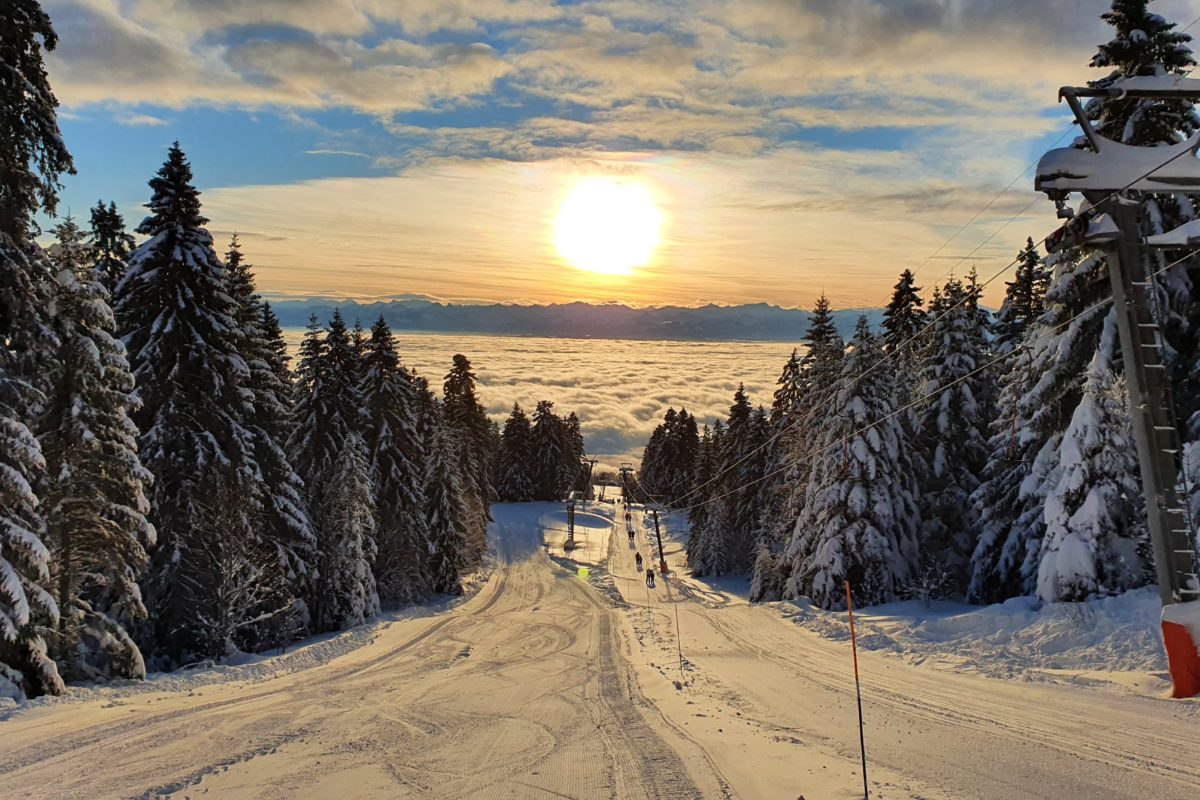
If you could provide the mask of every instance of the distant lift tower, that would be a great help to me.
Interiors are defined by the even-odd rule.
[[[620,470],[623,498],[623,502],[627,507],[630,502],[632,493],[631,490],[631,479],[633,471],[633,467],[631,463],[621,463]]]
[[[1095,97],[1200,100],[1200,80],[1165,75],[1128,78],[1111,88],[1061,88],[1059,95],[1068,102],[1086,138],[1086,147],[1075,146],[1048,151],[1038,165],[1034,186],[1056,202],[1068,222],[1046,240],[1051,251],[1077,245],[1098,247],[1106,253],[1121,344],[1129,404],[1162,603],[1164,637],[1177,698],[1200,693],[1200,662],[1194,642],[1180,644],[1177,638],[1189,628],[1172,620],[1200,619],[1200,607],[1191,521],[1177,484],[1182,471],[1183,454],[1174,417],[1166,367],[1162,358],[1163,337],[1150,311],[1154,280],[1143,268],[1142,247],[1187,248],[1200,244],[1200,226],[1190,223],[1175,231],[1143,240],[1139,235],[1137,215],[1142,192],[1200,194],[1200,132],[1180,144],[1156,147],[1129,146],[1098,135],[1086,115],[1079,98]],[[1071,191],[1082,194],[1088,206],[1074,218],[1064,204]]]

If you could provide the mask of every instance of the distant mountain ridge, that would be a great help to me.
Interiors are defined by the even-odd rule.
[[[304,327],[312,313],[325,322],[337,307],[350,322],[358,318],[366,326],[382,314],[394,331],[450,332],[544,337],[698,341],[746,340],[751,341],[799,341],[807,330],[809,312],[803,309],[788,309],[765,303],[730,306],[709,305],[697,307],[668,306],[636,308],[619,304],[572,303],[539,305],[498,304],[466,305],[411,299],[365,302],[319,298],[271,301],[284,327]],[[874,328],[882,322],[883,308],[839,309],[833,312],[834,322],[845,337],[851,333],[859,316],[866,315]]]

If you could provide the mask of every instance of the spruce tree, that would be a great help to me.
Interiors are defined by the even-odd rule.
[[[137,454],[137,431],[131,419],[134,383],[122,345],[113,336],[115,324],[105,288],[96,280],[82,233],[69,217],[57,227],[55,321],[58,344],[50,391],[39,424],[41,446],[48,465],[42,489],[59,620],[52,649],[64,677],[86,680],[145,677],[144,659],[131,634],[134,625],[147,617],[138,585],[147,564],[146,548],[155,542],[155,533],[145,516],[149,508],[143,489],[152,480]]]
[[[95,270],[97,279],[111,295],[124,275],[129,257],[135,247],[135,240],[126,230],[123,217],[118,213],[115,203],[110,202],[106,208],[103,201],[98,201],[96,206],[90,210],[90,245],[92,249]]]
[[[784,595],[789,599],[806,595],[823,608],[836,609],[845,607],[843,581],[850,580],[856,604],[868,605],[894,599],[915,568],[917,556],[915,487],[909,470],[901,459],[903,430],[894,414],[897,406],[890,378],[880,370],[867,370],[883,356],[882,348],[870,331],[865,317],[860,319],[831,398],[829,412],[823,421],[822,452],[816,456],[806,502],[785,555],[792,564]]]
[[[900,360],[911,363],[916,360],[912,355],[919,352],[920,348],[919,342],[915,341],[925,325],[926,317],[922,310],[923,302],[919,294],[920,287],[915,286],[915,276],[911,270],[905,269],[894,288],[892,297],[884,313],[883,332],[882,338],[885,351],[890,354],[900,352]]]
[[[1005,298],[994,322],[994,350],[999,355],[1010,353],[1017,347],[1027,331],[1042,313],[1045,293],[1049,280],[1049,275],[1031,238],[1018,256],[1014,280],[1006,283],[1007,289]]]
[[[1101,302],[1109,295],[1105,263],[1099,254],[1080,259],[1077,252],[1067,251],[1053,256],[1057,274],[1047,293],[1044,313],[1026,335],[1027,352],[1020,353],[1001,382],[1002,387],[988,445],[990,453],[983,472],[983,481],[971,498],[982,527],[972,558],[968,596],[978,601],[993,602],[1034,592],[1042,539],[1045,531],[1043,512],[1046,495],[1057,480],[1060,445],[1072,413],[1082,397],[1083,374],[1095,351],[1106,311]]]
[[[371,489],[370,466],[362,439],[357,433],[351,433],[345,440],[328,480],[327,490],[323,492],[321,513],[322,535],[318,589],[321,600],[318,605],[317,630],[343,630],[357,625],[378,614],[380,609],[372,567],[375,545],[375,510]]]
[[[978,521],[968,500],[978,486],[987,458],[987,424],[992,410],[985,404],[991,373],[981,372],[988,355],[980,349],[984,341],[979,318],[968,298],[968,288],[956,279],[949,280],[931,312],[933,316],[923,354],[920,391],[925,400],[915,409],[922,532],[923,570],[946,569],[963,584],[954,588],[965,591],[967,568],[978,536]]]
[[[0,29],[0,368],[0,577],[0,695],[18,698],[62,691],[62,682],[38,628],[57,625],[58,611],[50,591],[49,554],[42,540],[44,521],[34,489],[45,463],[33,429],[56,344],[49,313],[54,285],[47,257],[31,238],[37,229],[33,217],[40,210],[54,214],[61,173],[73,171],[72,162],[61,137],[56,118],[57,101],[49,86],[41,50],[54,50],[58,40],[49,18],[35,0],[12,0],[6,4]]]
[[[139,445],[142,461],[155,477],[151,495],[151,521],[159,534],[144,587],[153,626],[148,642],[156,648],[165,666],[219,653],[204,652],[208,641],[194,619],[193,610],[209,602],[204,595],[214,585],[202,575],[184,574],[184,564],[203,563],[188,553],[211,544],[203,539],[217,513],[222,515],[225,536],[253,537],[260,478],[253,451],[253,433],[244,423],[252,415],[253,395],[247,385],[251,373],[240,354],[235,305],[229,294],[227,271],[214,252],[188,162],[177,142],[170,148],[166,162],[150,182],[154,194],[147,205],[150,212],[137,229],[149,238],[131,254],[128,268],[116,291],[115,309],[142,405],[133,417],[140,431]],[[214,499],[201,483],[201,473],[209,473],[206,480],[240,486],[245,500],[237,506],[238,520],[234,525],[228,509],[216,509]]]
[[[461,448],[455,460],[462,473],[462,487],[466,511],[466,521],[470,546],[467,553],[471,564],[478,563],[486,548],[486,529],[490,518],[492,457],[490,424],[483,407],[478,400],[475,377],[470,360],[461,353],[453,356],[453,365],[444,382],[443,421],[449,428],[449,439]]]
[[[514,403],[512,410],[504,426],[500,448],[497,460],[497,490],[500,500],[504,502],[526,502],[533,499],[535,490],[532,469],[534,454],[532,443],[532,431],[530,421],[518,403]]]
[[[455,595],[462,594],[460,574],[471,558],[461,481],[463,472],[454,461],[460,451],[452,440],[453,433],[445,426],[439,425],[434,428],[426,464],[426,519],[430,537],[429,542],[428,572],[433,592]]]
[[[1140,511],[1132,500],[1139,494],[1134,446],[1122,397],[1117,396],[1112,361],[1116,343],[1115,318],[1110,314],[1106,321],[1104,334],[1089,366],[1081,400],[1062,440],[1059,480],[1047,494],[1044,512],[1046,531],[1041,547],[1037,579],[1037,595],[1044,601],[1082,601],[1094,596],[1117,593],[1135,585],[1143,570],[1137,556]]]
[[[259,479],[253,486],[261,495],[253,500],[260,513],[255,528],[255,536],[262,548],[275,553],[277,563],[270,568],[280,572],[279,580],[263,575],[298,603],[297,611],[302,620],[309,615],[303,599],[311,595],[316,559],[316,538],[311,526],[303,482],[290,463],[285,447],[292,428],[292,385],[281,377],[278,350],[281,340],[280,331],[265,331],[263,301],[257,292],[253,272],[244,258],[235,234],[226,254],[228,292],[234,303],[234,318],[238,333],[238,350],[248,370],[246,388],[253,394],[246,425],[253,438],[252,446]],[[264,644],[277,644],[271,631],[263,631]]]
[[[805,503],[812,462],[810,455],[816,448],[821,437],[823,415],[827,412],[829,396],[840,374],[844,350],[844,344],[833,323],[828,300],[823,293],[814,305],[805,339],[806,349],[800,364],[802,376],[798,407],[794,413],[795,421],[781,458],[792,466],[784,475],[785,483],[780,490],[785,497],[777,529],[774,535],[776,539],[790,539],[796,522]]]
[[[391,331],[382,315],[374,323],[364,347],[362,386],[363,420],[364,437],[373,474],[378,517],[377,534],[379,553],[375,563],[375,575],[381,601],[386,607],[416,601],[428,592],[428,577],[425,572],[429,536],[426,528],[424,486],[425,447],[418,430],[416,415],[417,400],[412,384],[400,366]]]
[[[564,456],[564,441],[562,420],[553,412],[553,402],[544,400],[538,402],[534,413],[531,434],[534,458],[535,494],[534,499],[542,501],[554,501],[563,499],[564,495],[561,470]]]

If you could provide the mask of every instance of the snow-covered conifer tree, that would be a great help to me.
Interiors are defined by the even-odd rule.
[[[937,565],[961,579],[960,589],[966,589],[967,566],[976,543],[979,524],[968,499],[979,486],[981,474],[987,460],[987,422],[992,415],[983,398],[991,391],[984,387],[994,378],[988,371],[978,372],[987,360],[987,354],[979,349],[985,339],[979,330],[981,321],[967,297],[968,290],[958,279],[950,279],[932,310],[921,372],[920,394],[928,398],[915,409],[920,500],[924,569]]]
[[[565,493],[562,478],[561,468],[564,457],[564,441],[562,420],[553,411],[553,401],[539,401],[534,412],[531,434],[533,444],[535,487],[535,499],[545,501],[563,499]]]
[[[884,313],[883,331],[882,338],[885,351],[892,354],[903,348],[899,355],[902,362],[913,363],[919,360],[920,344],[916,339],[926,324],[926,314],[922,311],[923,301],[919,295],[920,287],[915,286],[915,276],[911,270],[905,268],[894,288],[892,297]]]
[[[462,449],[455,461],[463,472],[462,484],[469,544],[468,556],[471,564],[478,563],[486,548],[486,528],[490,520],[492,453],[490,423],[476,393],[475,377],[470,360],[460,353],[453,356],[453,365],[444,382],[443,422],[449,427],[450,440]]]
[[[375,508],[372,496],[370,466],[362,439],[357,433],[351,433],[344,442],[329,478],[327,490],[323,494],[319,578],[318,630],[341,630],[357,625],[378,614],[380,609],[372,565],[375,548]]]
[[[1058,481],[1047,494],[1044,513],[1046,530],[1042,544],[1037,576],[1037,595],[1045,601],[1081,601],[1097,595],[1117,593],[1135,585],[1143,571],[1136,552],[1142,520],[1135,500],[1140,492],[1135,451],[1123,399],[1118,395],[1112,365],[1116,342],[1116,320],[1111,312],[1106,320],[1104,334],[1088,368],[1082,399],[1076,408],[1062,441]]]
[[[915,485],[902,460],[902,427],[894,415],[897,405],[890,377],[881,370],[867,370],[884,355],[865,318],[861,318],[830,400],[830,413],[824,418],[820,453],[815,457],[807,500],[786,552],[792,568],[784,591],[787,599],[807,595],[824,609],[844,608],[843,580],[851,581],[856,603],[873,604],[893,599],[912,573],[917,561]]]
[[[0,36],[0,184],[0,696],[18,698],[62,691],[62,682],[38,628],[56,625],[59,612],[49,590],[49,554],[42,540],[43,518],[34,489],[45,463],[32,429],[55,344],[49,313],[53,291],[51,268],[44,253],[33,240],[35,212],[55,213],[60,174],[73,171],[71,158],[63,143],[56,119],[57,102],[46,77],[42,50],[53,50],[59,41],[49,19],[36,0],[12,0],[4,7]]]
[[[450,440],[454,433],[445,426],[438,425],[434,431],[432,445],[428,448],[426,466],[426,518],[429,531],[429,545],[428,572],[433,592],[455,595],[462,594],[460,573],[470,560],[468,533],[463,502],[461,480],[463,473],[454,461],[460,449]]]
[[[1014,280],[1007,283],[1006,296],[995,319],[993,349],[999,356],[1011,352],[1020,343],[1026,332],[1042,313],[1045,292],[1049,282],[1049,274],[1030,237],[1018,257]]]
[[[375,563],[375,575],[381,601],[387,607],[412,602],[428,593],[428,578],[425,572],[429,539],[425,517],[424,476],[425,446],[417,429],[416,411],[418,402],[412,383],[400,366],[391,331],[382,315],[374,323],[364,347],[362,386],[364,437],[375,480],[375,494],[378,517],[377,531],[378,553]]]
[[[303,482],[290,463],[285,449],[292,426],[293,386],[281,378],[277,342],[270,338],[281,334],[264,330],[264,310],[250,265],[245,261],[235,234],[226,255],[228,292],[235,305],[234,318],[238,333],[238,350],[248,369],[246,387],[252,394],[252,405],[245,425],[253,437],[252,447],[259,480],[252,487],[261,493],[254,501],[260,513],[254,532],[262,547],[276,553],[281,579],[269,581],[287,593],[287,599],[297,602],[297,614],[302,622],[308,615],[304,599],[310,595],[316,566],[316,538],[311,526]],[[276,632],[262,630],[263,644],[278,644]]]
[[[131,419],[134,383],[122,344],[113,337],[115,323],[104,287],[98,282],[81,232],[69,217],[57,227],[55,321],[58,344],[52,375],[53,388],[47,395],[39,425],[41,445],[48,466],[42,488],[55,591],[60,617],[51,648],[65,677],[79,679],[144,678],[144,660],[130,633],[133,625],[147,617],[138,583],[147,565],[146,548],[154,543],[156,533],[145,517],[150,507],[142,489],[152,479],[137,457],[137,429]]]
[[[177,143],[170,148],[166,162],[150,182],[154,194],[147,205],[150,213],[137,229],[149,238],[133,252],[115,295],[115,309],[142,405],[133,416],[140,430],[139,446],[142,462],[154,476],[150,519],[159,534],[144,587],[153,626],[147,642],[156,648],[165,666],[217,653],[203,652],[208,640],[195,623],[193,610],[208,601],[201,595],[213,586],[201,576],[183,574],[184,565],[195,563],[186,551],[208,545],[203,539],[217,510],[210,494],[200,484],[201,476],[239,486],[245,500],[235,507],[242,515],[235,527],[223,508],[225,536],[252,536],[260,491],[260,473],[253,454],[253,433],[245,424],[253,409],[253,395],[248,386],[250,372],[240,354],[235,305],[228,291],[228,275],[213,249],[187,159]]]
[[[532,433],[529,419],[518,403],[514,403],[513,408],[504,426],[501,444],[497,460],[497,492],[501,501],[508,502],[526,502],[534,498]]]
[[[118,213],[115,203],[110,202],[107,207],[100,200],[90,213],[90,243],[96,277],[110,294],[114,292],[126,269],[128,259],[135,245],[135,240],[126,230],[123,217]]]

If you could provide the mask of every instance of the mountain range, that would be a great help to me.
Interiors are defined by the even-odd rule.
[[[619,304],[597,304],[581,302],[540,305],[498,304],[452,304],[419,299],[397,299],[367,302],[316,297],[301,300],[289,299],[272,301],[272,306],[284,327],[304,327],[312,314],[323,322],[339,307],[349,323],[357,319],[367,326],[382,314],[394,331],[447,332],[550,337],[714,341],[740,340],[757,341],[799,341],[807,331],[809,311],[802,309],[790,309],[768,304],[636,307]],[[851,333],[859,317],[865,314],[874,328],[882,321],[883,308],[839,309],[833,312],[835,324],[845,337]]]

